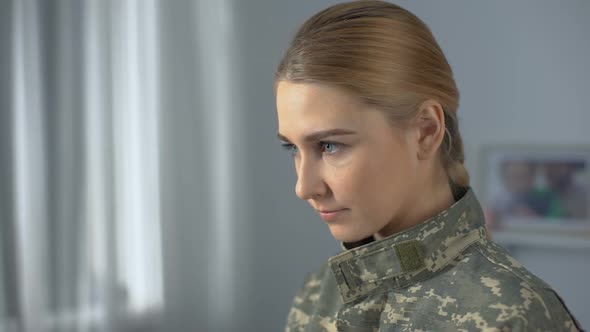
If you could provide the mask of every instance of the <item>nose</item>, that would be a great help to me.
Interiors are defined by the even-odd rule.
[[[300,199],[305,200],[316,198],[325,194],[326,186],[323,180],[317,163],[315,163],[302,159],[297,168],[297,181],[295,189],[297,195]]]

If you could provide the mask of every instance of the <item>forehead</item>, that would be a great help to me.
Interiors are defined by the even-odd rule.
[[[365,106],[355,97],[339,89],[323,85],[306,83],[294,83],[283,81],[277,85],[277,109],[279,125],[279,131],[285,134],[289,132],[297,134],[301,131],[317,129],[330,129],[325,127],[331,127],[335,126],[346,127],[361,127],[366,120],[366,112],[362,112]]]

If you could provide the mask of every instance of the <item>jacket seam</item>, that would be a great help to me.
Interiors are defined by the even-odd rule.
[[[539,294],[539,290],[548,290],[552,292],[556,292],[553,289],[544,285],[537,286],[533,284],[529,281],[525,279],[507,266],[497,261],[485,253],[483,251],[481,247],[476,248],[484,258],[495,266],[499,266],[500,267],[526,284],[530,288]],[[553,328],[556,328],[555,323],[553,319],[550,319]],[[525,319],[525,328],[528,324],[528,321]],[[510,295],[513,296],[518,291],[516,291]],[[572,316],[571,315],[568,311],[568,315]]]
[[[541,284],[540,286],[535,285],[528,280],[525,279],[520,275],[516,273],[510,268],[504,264],[501,263],[497,261],[482,251],[482,247],[478,245],[477,250],[484,258],[495,266],[499,266],[500,267],[507,272],[508,272],[516,277],[523,282],[525,282],[531,289],[535,289],[552,290],[552,288],[546,286]]]

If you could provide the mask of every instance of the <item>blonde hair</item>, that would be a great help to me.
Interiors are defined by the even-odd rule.
[[[275,84],[282,80],[303,83],[321,83],[341,88],[357,96],[365,103],[385,111],[391,119],[392,125],[399,125],[415,117],[420,106],[424,101],[432,99],[438,101],[444,109],[446,132],[441,147],[440,155],[442,163],[452,183],[460,187],[469,187],[469,175],[464,166],[464,151],[457,118],[459,95],[450,66],[430,30],[419,18],[399,6],[383,1],[361,0],[334,5],[309,18],[297,32],[282,59],[275,74]]]

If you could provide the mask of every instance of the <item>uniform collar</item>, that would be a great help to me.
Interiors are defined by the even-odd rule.
[[[347,303],[369,294],[408,286],[420,280],[426,279],[435,274],[457,257],[464,249],[476,242],[481,241],[487,237],[482,209],[472,189],[468,188],[465,194],[453,205],[433,218],[409,229],[377,241],[370,237],[355,243],[342,243],[343,249],[349,249],[329,259],[328,263],[336,280],[343,302]]]

